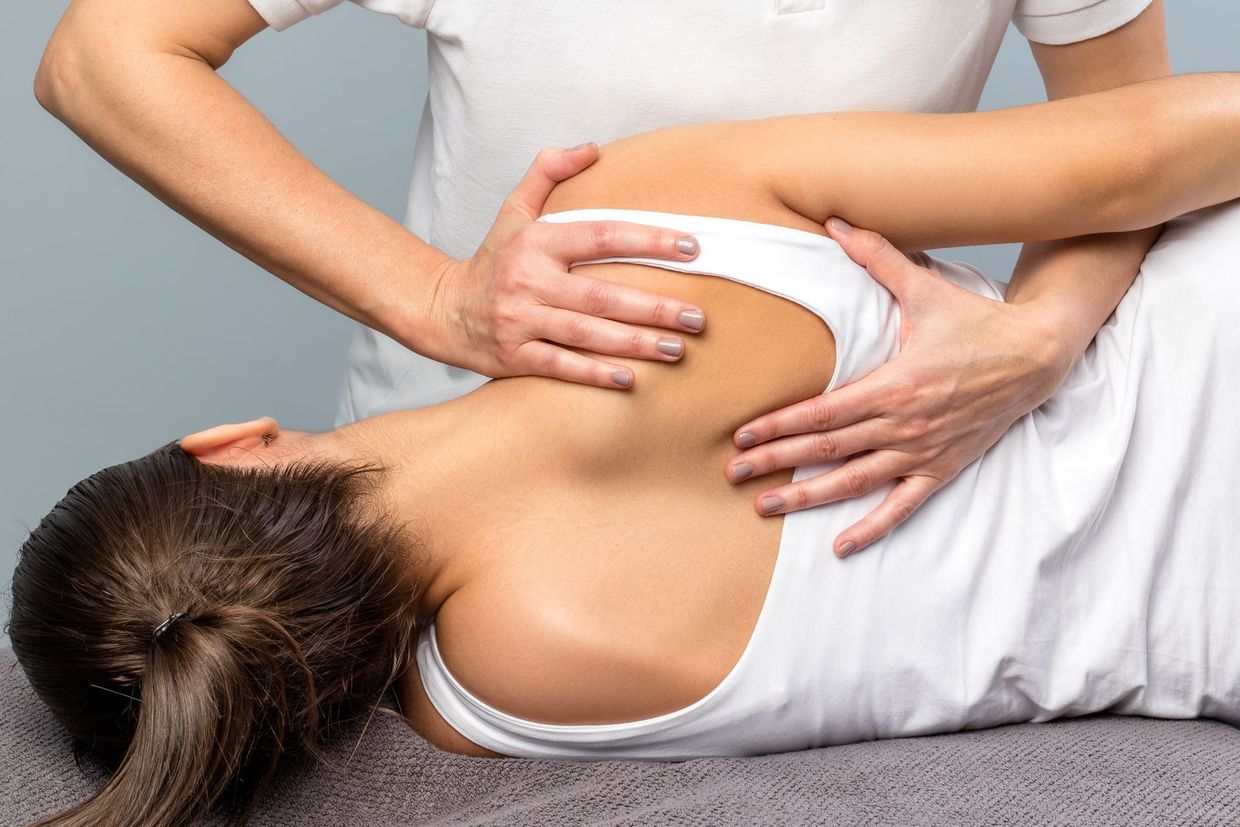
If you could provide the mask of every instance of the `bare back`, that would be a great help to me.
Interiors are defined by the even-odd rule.
[[[495,394],[494,402],[536,422],[542,446],[539,470],[510,485],[521,490],[502,519],[481,530],[470,541],[503,548],[468,585],[453,593],[438,610],[436,629],[443,655],[454,675],[479,698],[511,714],[548,723],[610,723],[659,715],[688,705],[709,693],[733,667],[746,646],[763,603],[779,544],[783,517],[759,517],[752,504],[758,492],[791,480],[791,468],[734,486],[724,478],[735,428],[751,417],[822,392],[834,368],[834,341],[820,318],[793,302],[730,280],[619,262],[574,267],[593,276],[673,295],[703,307],[708,321],[703,333],[686,338],[687,355],[674,364],[617,358],[632,367],[637,380],[632,390],[620,393],[533,376],[493,381],[476,393]],[[694,155],[643,135],[607,146],[594,167],[555,188],[544,212],[594,207],[630,208],[730,217],[826,232],[757,187],[732,187],[719,169],[691,166],[669,176],[667,158]],[[480,754],[439,720],[414,674],[406,680],[407,712],[419,730],[443,748]]]

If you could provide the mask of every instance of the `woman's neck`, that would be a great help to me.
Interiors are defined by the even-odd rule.
[[[496,520],[490,503],[518,480],[513,477],[515,457],[524,456],[540,432],[517,407],[499,408],[500,395],[481,390],[435,405],[374,416],[320,435],[325,450],[343,460],[377,462],[385,471],[373,505],[384,515],[406,525],[411,547],[404,550],[423,588],[417,608],[419,618],[432,614],[447,596],[467,582],[481,551],[468,538]],[[524,467],[523,474],[540,474],[540,469]]]

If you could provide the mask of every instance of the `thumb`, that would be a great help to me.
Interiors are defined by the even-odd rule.
[[[837,242],[853,262],[865,268],[872,277],[886,288],[902,303],[909,295],[913,287],[924,278],[913,263],[884,237],[872,231],[854,228],[841,218],[831,216],[824,225],[830,237]]]
[[[532,220],[537,219],[546,200],[557,183],[577,174],[597,160],[599,149],[592,141],[569,149],[549,147],[539,151],[522,179],[505,200],[505,206],[520,211]]]

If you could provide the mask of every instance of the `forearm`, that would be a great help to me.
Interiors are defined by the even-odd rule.
[[[1032,241],[1145,229],[1184,212],[1240,196],[1240,74],[1202,74],[1159,79],[1088,95],[992,112],[940,115],[908,113],[846,113],[801,115],[741,122],[731,146],[761,147],[762,171],[771,190],[786,206],[818,222],[835,213],[855,224],[877,230],[905,249],[1017,241]]]
[[[431,273],[447,258],[379,211],[362,202],[318,169],[283,137],[275,127],[200,56],[153,49],[120,37],[106,44],[94,40],[51,44],[35,85],[41,102],[102,156],[177,211],[248,258],[319,301],[412,346],[415,325],[406,324],[426,298],[410,291],[409,284],[429,284]]]
[[[1085,236],[1057,241],[1032,243],[1024,246],[1008,286],[1006,297],[1008,303],[1035,306],[1045,325],[1048,349],[1056,358],[1073,361],[1082,353],[1128,290],[1147,252],[1162,231],[1160,226],[1127,233]]]

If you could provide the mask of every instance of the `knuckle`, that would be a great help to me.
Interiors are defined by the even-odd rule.
[[[493,306],[489,315],[489,319],[492,329],[515,327],[521,320],[521,315],[516,304],[506,302],[502,302]]]
[[[520,349],[507,347],[501,343],[497,343],[492,354],[492,356],[499,365],[506,370],[514,370],[522,361],[519,357]]]
[[[887,390],[887,394],[892,405],[902,408],[911,406],[915,402],[918,397],[918,390],[915,384],[907,381],[896,381],[891,384]]]
[[[600,252],[607,250],[613,245],[617,236],[616,229],[609,224],[603,223],[594,224],[591,230],[591,241],[595,249]]]
[[[629,355],[637,356],[645,354],[648,350],[646,343],[646,335],[641,331],[630,334],[628,348]]]
[[[811,438],[811,455],[817,460],[827,460],[836,458],[838,447],[837,439],[829,432],[820,431],[813,434]]]
[[[656,321],[662,321],[668,319],[672,316],[672,309],[668,300],[661,298],[656,298],[651,308],[651,317]]]
[[[545,350],[538,360],[540,370],[548,374],[553,374],[558,372],[563,360],[563,351],[557,348],[553,348]]]
[[[898,498],[892,502],[891,507],[892,515],[897,523],[901,523],[907,520],[917,509],[917,504],[912,500],[905,498]]]
[[[524,255],[532,252],[541,247],[543,227],[535,223],[529,223],[518,228],[512,236],[510,244],[515,251]]]
[[[876,252],[881,249],[883,241],[882,237],[870,230],[861,228],[855,228],[858,238],[859,243],[872,252]]]
[[[797,510],[809,507],[813,504],[810,499],[809,493],[804,486],[794,488],[787,492],[783,498],[788,502],[793,510]]]
[[[585,317],[578,315],[573,315],[565,322],[565,338],[568,344],[579,344],[586,341],[589,336],[589,320]]]
[[[842,472],[842,488],[845,494],[849,497],[856,497],[866,493],[869,489],[869,479],[867,474],[860,469],[853,467],[845,467]]]
[[[895,435],[898,441],[905,444],[916,442],[926,435],[926,424],[924,419],[918,418],[907,421],[897,427],[895,431]]]
[[[604,282],[593,282],[585,289],[583,300],[586,311],[592,315],[600,315],[610,308],[614,294],[611,287]]]
[[[810,431],[820,432],[830,430],[833,424],[834,418],[831,408],[825,404],[817,403],[809,407],[806,413],[806,423]]]

